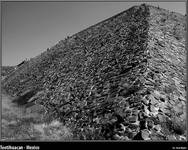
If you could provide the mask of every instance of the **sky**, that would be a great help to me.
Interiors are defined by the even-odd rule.
[[[36,2],[2,2],[1,10],[2,14],[2,65],[5,66],[12,65],[16,65],[27,58],[29,59],[38,55],[47,49],[53,46],[66,37],[74,34],[86,28],[125,10],[135,5],[139,5],[144,2]],[[146,2],[146,3],[173,11],[178,12],[184,15],[186,12],[186,7],[185,2]]]

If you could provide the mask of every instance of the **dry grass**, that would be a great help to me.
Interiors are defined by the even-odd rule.
[[[2,97],[3,106],[2,104],[2,140],[50,140],[57,141],[61,140],[62,141],[71,139],[72,135],[71,131],[65,126],[63,124],[56,120],[54,120],[49,123],[45,123],[44,115],[44,111],[42,107],[36,105],[29,108],[19,107],[13,104],[9,98],[10,97],[8,97],[4,95]]]

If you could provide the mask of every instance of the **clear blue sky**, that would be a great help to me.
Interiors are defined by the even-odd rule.
[[[139,5],[143,3],[139,2],[36,2],[3,2],[2,5],[2,65],[15,65],[26,58],[31,58],[39,54],[54,45],[59,41],[63,39],[67,36],[70,36],[90,26],[110,17],[131,7],[135,5]],[[181,13],[184,15],[186,11],[186,7],[185,2],[145,2],[157,6],[173,11]]]

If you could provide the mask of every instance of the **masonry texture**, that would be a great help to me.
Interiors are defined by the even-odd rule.
[[[35,105],[42,105],[46,111],[46,117],[52,120],[58,119],[71,129],[73,133],[73,139],[86,140],[186,140],[186,54],[185,44],[186,22],[185,16],[159,8],[143,4],[139,6],[135,6],[119,14],[86,29],[60,42],[40,55],[29,60],[12,72],[2,82],[3,87],[9,95],[16,97],[14,101],[22,105],[27,105],[31,103]]]

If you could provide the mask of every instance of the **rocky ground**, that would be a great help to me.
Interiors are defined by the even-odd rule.
[[[41,105],[44,107],[46,112],[45,117],[50,118],[48,122],[58,121],[71,129],[73,140],[163,140],[186,140],[186,110],[185,106],[186,102],[186,66],[185,35],[186,29],[184,16],[179,14],[170,12],[159,8],[146,5],[140,6],[135,6],[121,13],[91,27],[61,41],[56,45],[40,55],[31,59],[11,75],[3,80],[3,88],[11,95],[15,97],[13,101],[20,105],[30,107],[30,104]],[[37,126],[40,131],[41,127]]]
[[[38,105],[34,105],[28,108],[29,107],[18,106],[17,104],[13,103],[12,102],[12,98],[6,94],[5,95],[5,91],[2,95],[2,120],[1,124],[2,126],[1,130],[2,132],[1,137],[2,135],[1,140],[7,140],[11,141],[17,140],[15,141],[22,140],[51,140],[49,141],[58,140],[63,140],[71,139],[71,133],[69,129],[62,125],[59,121],[55,120],[51,122],[46,121],[44,117],[45,111],[43,107]]]
[[[13,66],[2,66],[1,71],[1,76],[6,76],[11,73],[15,70],[15,67]]]

